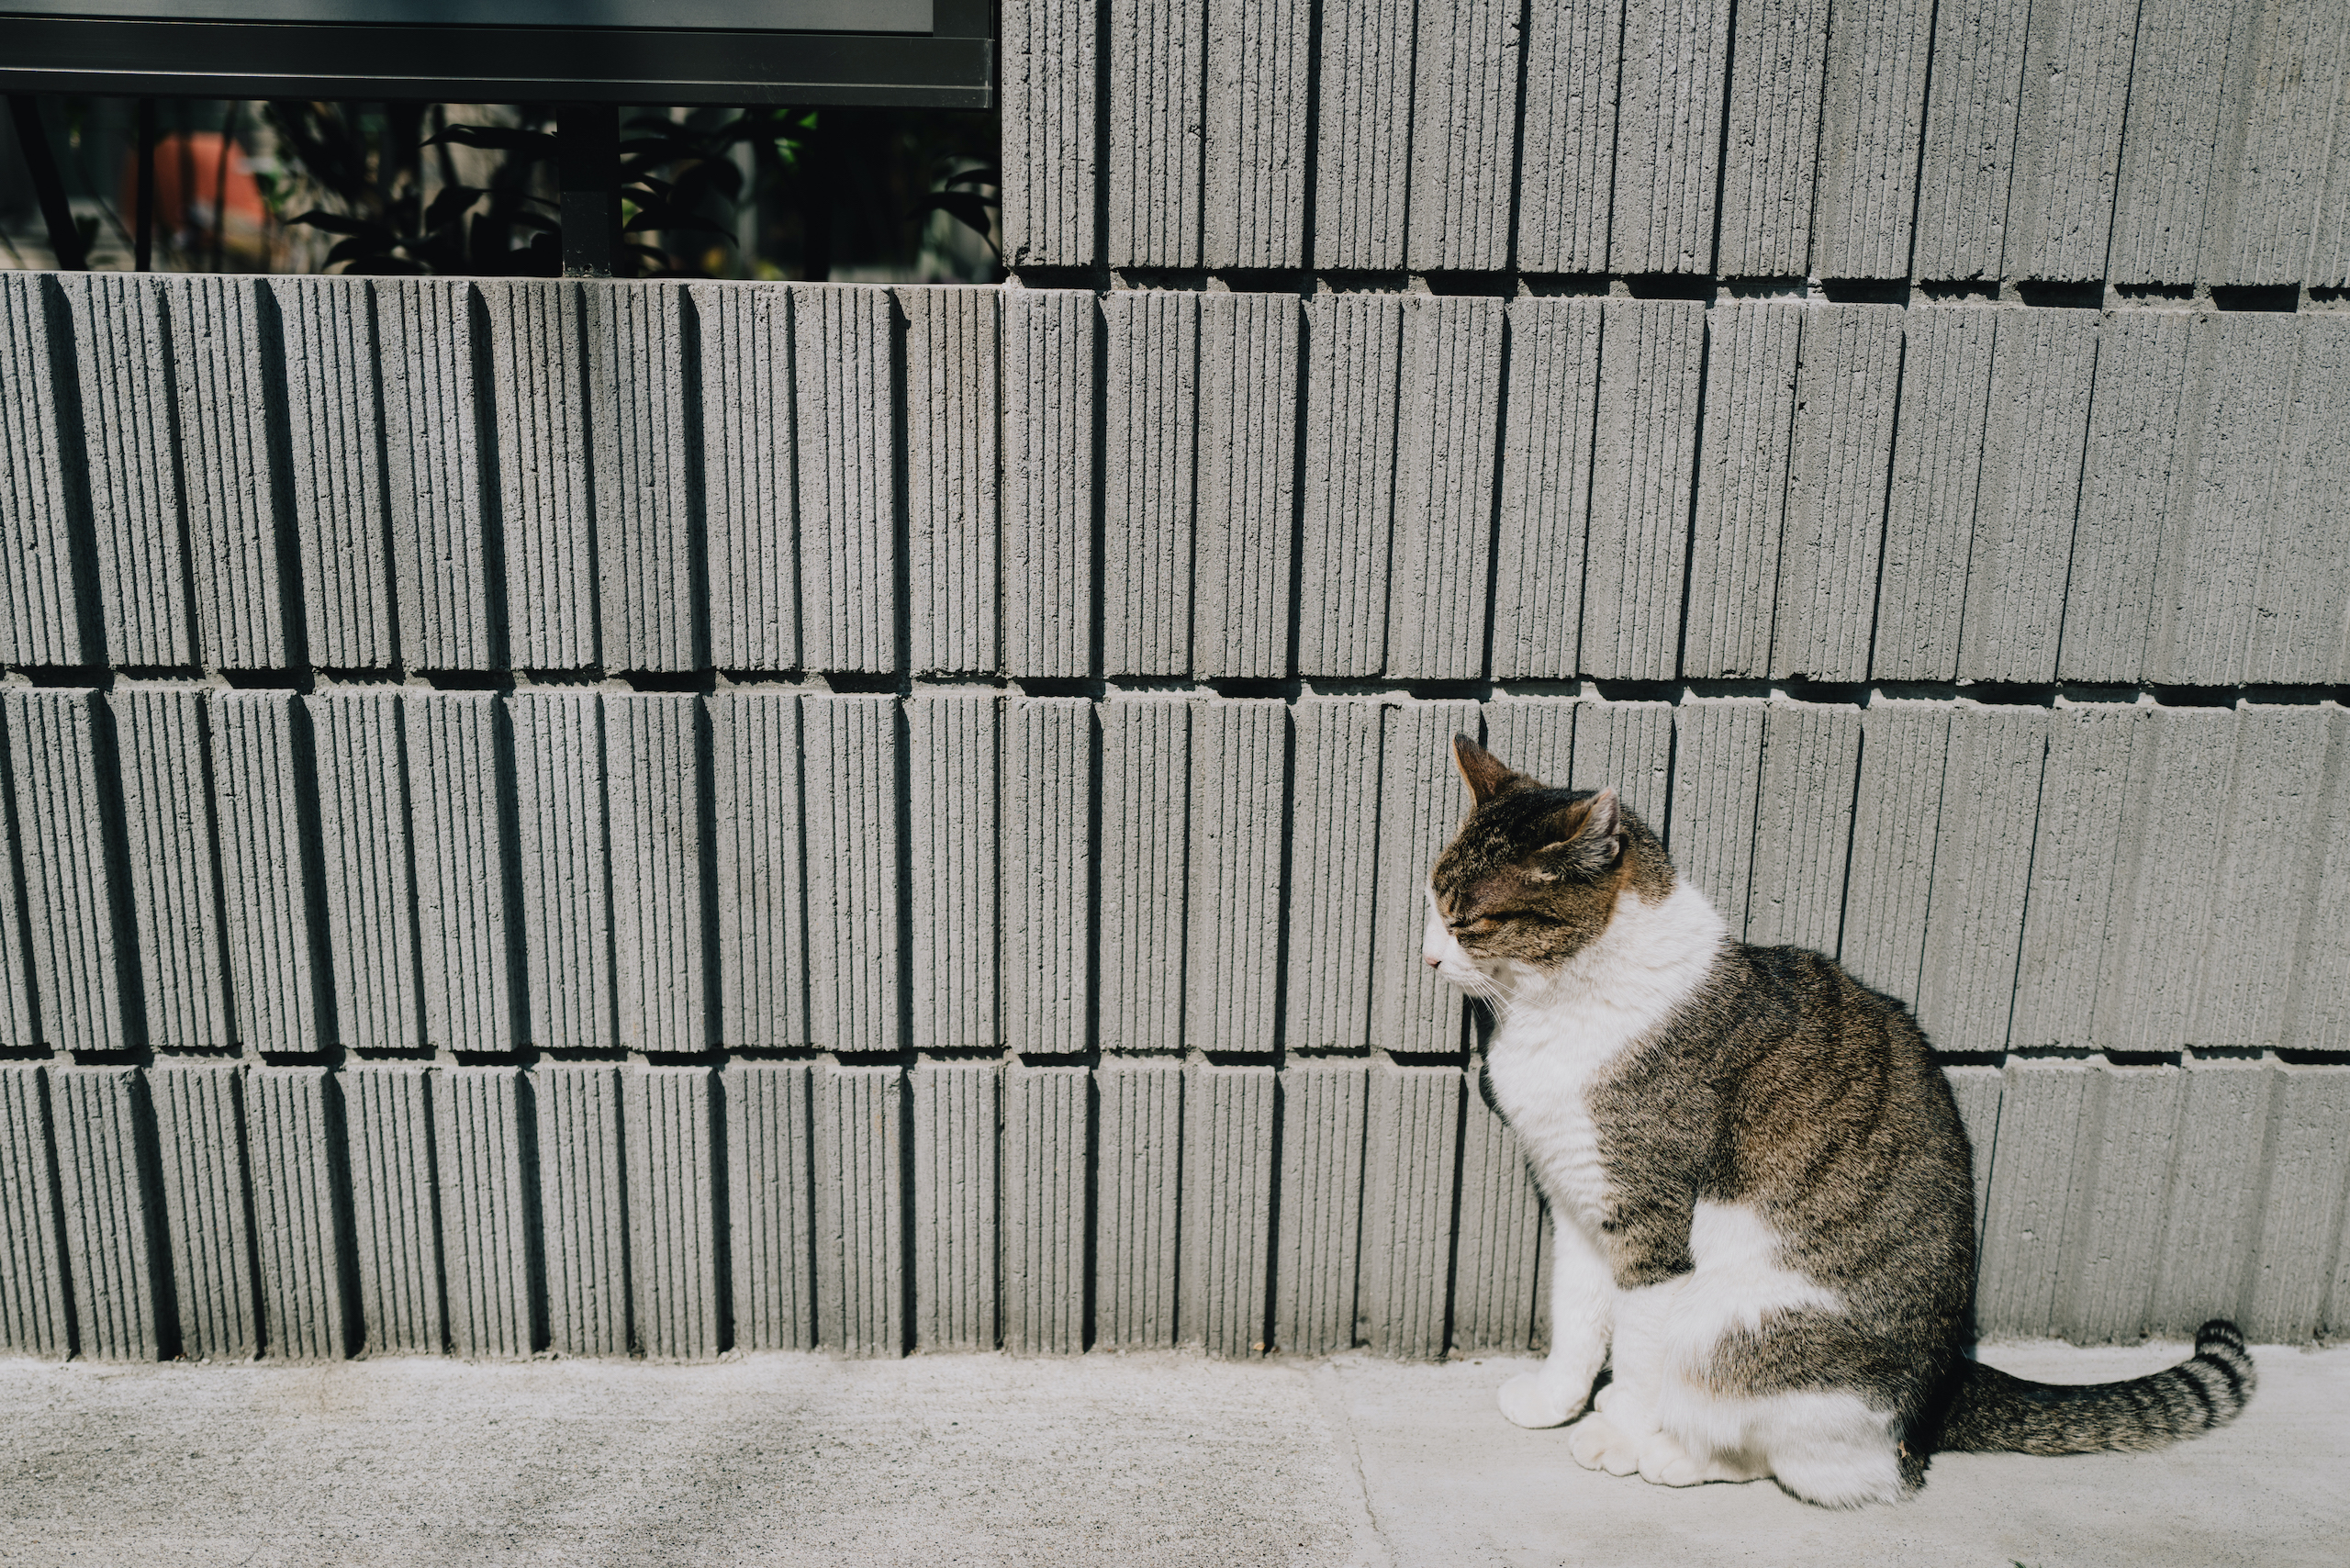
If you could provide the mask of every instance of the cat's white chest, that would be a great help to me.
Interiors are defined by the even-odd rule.
[[[1560,1027],[1568,1021],[1548,1016],[1505,1024],[1491,1042],[1488,1068],[1496,1102],[1517,1136],[1552,1206],[1595,1238],[1612,1203],[1610,1182],[1601,1148],[1600,1129],[1590,1110],[1589,1091],[1629,1041],[1611,1037],[1613,1031]]]

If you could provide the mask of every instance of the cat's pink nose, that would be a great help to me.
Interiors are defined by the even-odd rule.
[[[1443,960],[1441,957],[1424,955],[1424,962],[1432,969],[1440,968]]]

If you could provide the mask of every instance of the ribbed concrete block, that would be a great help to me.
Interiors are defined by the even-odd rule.
[[[1380,673],[1383,667],[1397,453],[1397,412],[1404,330],[1405,303],[1393,297],[1318,295],[1307,303],[1308,386],[1304,431],[1306,488],[1300,563],[1299,674],[1362,677]]]
[[[1918,995],[1951,724],[1951,708],[1942,703],[1879,700],[1861,714],[1862,741],[1839,959],[1863,981],[1905,1002]]]
[[[227,668],[284,668],[291,663],[285,622],[273,476],[259,280],[249,278],[183,276],[162,279],[173,353],[173,394],[181,480],[202,657]]]
[[[2175,1067],[2121,1068],[2092,1063],[2082,1125],[2050,1134],[2079,1143],[2060,1268],[2065,1276],[2050,1331],[2081,1343],[2135,1340],[2143,1335],[2147,1305],[2163,1249],[2163,1230],[2185,1074]],[[2063,1070],[2056,1063],[2016,1064],[2008,1071],[2050,1078]]]
[[[1091,704],[1084,700],[1011,698],[1004,711],[1001,758],[1002,799],[1012,804],[1001,826],[1002,886],[999,944],[1002,1012],[999,1036],[1013,1050],[1069,1055],[1086,1048],[1090,1010],[1088,970],[1094,920],[1090,890],[1091,858],[1090,809],[1095,722]]]
[[[1184,1068],[1180,1062],[1106,1058],[1094,1070],[1099,1126],[1094,1227],[1094,1343],[1102,1348],[1167,1348],[1178,1342],[1178,1271],[1184,1132]]]
[[[2004,1081],[2001,1069],[1985,1066],[1961,1066],[1943,1069],[1969,1140],[1972,1157],[1975,1223],[1978,1238],[1982,1231],[1996,1166],[1996,1150]]]
[[[993,1062],[924,1062],[912,1070],[913,1189],[914,1343],[921,1350],[990,1350],[998,1345],[998,1164],[1003,1129],[999,1100],[1000,1068]]]
[[[543,1282],[532,1231],[536,1221],[536,1195],[526,1188],[521,1074],[506,1068],[442,1068],[432,1074],[432,1136],[437,1162],[439,1215],[450,1350],[467,1359],[516,1359],[529,1356],[538,1346],[543,1327]]]
[[[1548,788],[1568,788],[1572,778],[1573,728],[1577,714],[1586,705],[1580,698],[1501,698],[1482,704],[1487,746],[1516,770],[1539,780]],[[1446,827],[1447,835],[1469,810],[1470,794],[1455,772],[1452,818]]]
[[[2214,882],[2213,922],[2201,955],[2201,977],[2187,1036],[2195,1046],[2273,1048],[2284,1043],[2294,956],[2312,895],[2307,872],[2341,823],[2322,816],[2333,715],[2320,706],[2244,704],[2239,713],[2223,854],[2203,865]]]
[[[1263,1353],[1267,1349],[1276,1081],[1271,1067],[1230,1068],[1203,1066],[1191,1068],[1185,1096],[1181,1211],[1181,1331],[1183,1342],[1200,1344],[1210,1356],[1234,1358]]]
[[[2060,703],[2050,715],[2047,754],[2040,789],[2009,1045],[2016,1048],[2087,1047],[2093,1036],[2099,996],[2127,894],[2124,831],[2133,796],[2133,767],[2142,769],[2149,756],[2144,734],[2145,711],[2134,705]]]
[[[629,1168],[630,1269],[635,1347],[649,1358],[707,1361],[722,1350],[718,1199],[711,1069],[650,1068],[623,1076]]]
[[[1098,55],[1101,0],[1007,0],[1001,16],[1000,72],[1003,136],[1003,257],[1010,267],[1087,265],[1099,259],[1096,211]]]
[[[1305,264],[1305,210],[1311,26],[1307,0],[1207,0],[1203,242],[1201,263],[1208,268],[1296,268]]]
[[[301,699],[313,736],[322,840],[325,913],[337,1028],[341,1044],[355,1049],[417,1049],[425,1044],[410,867],[410,835],[399,698],[387,689],[322,691]]]
[[[504,703],[512,735],[525,994],[520,1040],[541,1048],[615,1048],[604,758],[600,703],[595,692],[541,689],[513,691]]]
[[[691,535],[686,398],[691,359],[686,297],[668,284],[598,283],[580,286],[578,297],[587,342],[601,661],[610,669],[674,671],[693,669],[699,663],[693,557],[699,544]]]
[[[1745,915],[1745,940],[1759,945],[1790,945],[1831,954],[1839,949],[1863,730],[1862,713],[1854,708],[1774,700],[1765,711],[1752,860]]]
[[[1392,676],[1472,679],[1482,673],[1497,455],[1494,430],[1501,411],[1505,305],[1496,299],[1461,297],[1406,300],[1395,481],[1395,528],[1390,575],[1384,670]]]
[[[2118,310],[2106,318],[2101,332],[2071,552],[2058,673],[2067,680],[2133,682],[2143,678],[2155,615],[2154,599],[2162,540],[2189,505],[2192,469],[2188,398],[2191,388],[2190,316],[2182,310]]]
[[[1280,699],[1200,701],[1191,720],[1192,770],[1188,834],[1188,910],[1185,924],[1183,1043],[1192,1049],[1266,1053],[1273,1049],[1282,907],[1282,847],[1287,823],[1288,713]]]
[[[21,272],[0,279],[0,659],[11,666],[83,664],[96,652],[84,648],[83,617],[75,579],[75,546],[66,485],[64,437],[80,433],[61,429],[59,403],[64,361],[60,351],[69,340],[61,297],[54,282]]]
[[[1905,356],[1885,530],[1871,675],[1878,678],[1951,681],[1957,675],[1969,551],[1984,465],[1996,329],[2005,312],[1977,306],[1911,308],[1904,321]]]
[[[1608,220],[1617,149],[1618,90],[1622,73],[1625,7],[1601,5],[1540,5],[1528,11],[1516,243],[1517,263],[1521,271],[1557,274],[1595,274],[1608,270]]]
[[[1287,675],[1294,559],[1292,531],[1295,516],[1298,396],[1303,367],[1303,314],[1299,301],[1285,296],[1213,294],[1199,296],[1199,421],[1196,507],[1191,580],[1190,670],[1203,678],[1277,678]]]
[[[1922,279],[1960,279],[2001,276],[2023,82],[2030,0],[1997,0],[1997,4],[1937,14],[1910,272]]]
[[[2290,0],[2262,0],[2234,7],[2228,56],[2230,80],[2221,110],[2217,176],[2199,278],[2214,285],[2300,284],[2308,274],[2333,139],[2324,133],[2337,114],[2349,17],[2338,7]]]
[[[2296,968],[2296,995],[2287,1024],[2286,1044],[2298,1049],[2350,1049],[2350,834],[2328,833],[2309,870],[2313,891]],[[2332,752],[2327,767],[2331,793],[2321,809],[2322,822],[2340,823],[2350,811],[2350,710],[2329,709]],[[2346,1313],[2350,1313],[2350,1294],[2339,1297]]]
[[[146,1088],[135,1070],[117,1067],[50,1069],[50,1103],[65,1256],[71,1281],[76,1350],[84,1359],[155,1361],[176,1327],[162,1320],[160,1288],[165,1241],[163,1216],[153,1212],[140,1128],[151,1116]]]
[[[1105,675],[1166,675],[1186,673],[1192,665],[1192,577],[1201,296],[1184,292],[1120,290],[1102,300],[1106,332],[1102,660]]]
[[[212,803],[207,785],[205,698],[194,690],[116,688],[105,699],[114,723],[128,851],[126,864],[147,1036],[159,1049],[217,1049],[231,1046],[239,1036],[231,1022],[219,937],[223,923]]]
[[[319,1050],[326,1045],[319,1021],[317,936],[324,911],[312,909],[302,845],[303,795],[316,781],[297,758],[297,730],[309,730],[290,692],[219,690],[209,693],[211,774],[218,838],[228,981],[238,1035],[242,1041],[271,1053]]]
[[[2125,118],[2131,97],[2136,28],[2143,12],[2139,0],[2043,0],[2031,8],[2002,268],[2007,276],[2058,280],[2102,280],[2107,264]]]
[[[1195,705],[1180,698],[1151,697],[1108,701],[1101,705],[1099,1027],[1102,1048],[1117,1051],[1179,1050],[1187,1039],[1183,1014],[1186,908],[1191,879],[1188,838]]]
[[[1074,1354],[1084,1350],[1087,1244],[1090,1198],[1089,1074],[1084,1067],[1027,1068],[1014,1065],[1005,1070],[1002,1154],[1003,1213],[1002,1262],[1004,1347],[1013,1352]]]
[[[744,1350],[810,1349],[816,1338],[813,1206],[815,1165],[808,1065],[735,1062],[720,1076],[726,1121],[728,1250],[734,1344]]]
[[[1456,1051],[1461,1048],[1464,1004],[1459,992],[1437,979],[1419,956],[1427,914],[1426,889],[1429,872],[1462,814],[1466,798],[1451,759],[1453,735],[1475,728],[1477,707],[1464,700],[1402,704],[1385,708],[1381,778],[1370,1044],[1392,1051]]]
[[[1281,1075],[1281,1203],[1275,1260],[1275,1343],[1281,1350],[1296,1355],[1323,1355],[1348,1349],[1356,1342],[1369,1085],[1373,1069],[1364,1061],[1293,1061]]]
[[[804,890],[806,865],[802,852],[800,700],[795,693],[734,690],[716,692],[705,699],[711,732],[720,980],[719,1042],[731,1047],[802,1046],[808,1042]]]
[[[55,1150],[45,1069],[38,1064],[12,1063],[0,1067],[0,1348],[16,1354],[62,1361],[73,1348],[68,1308],[72,1292],[62,1252]]]
[[[380,341],[387,494],[397,573],[401,655],[413,667],[483,670],[507,660],[525,667],[567,667],[593,662],[592,627],[584,624],[590,572],[584,435],[577,425],[578,361],[569,285],[487,283],[499,489],[498,516],[506,564],[505,603],[510,623],[502,641],[491,608],[494,594],[479,408],[480,324],[476,286],[462,280],[385,279],[372,284]]]
[[[1810,274],[1825,278],[1902,278],[1908,271],[1935,7],[1934,0],[1897,0],[1838,13],[1829,36]]]
[[[1669,836],[1673,706],[1664,702],[1594,700],[1580,704],[1575,717],[1572,764],[1561,782],[1572,779],[1572,788],[1593,790],[1617,788],[1625,805],[1641,817],[1660,837]],[[1458,788],[1457,775],[1449,781]]]
[[[1406,194],[1410,185],[1410,139],[1413,123],[1414,6],[1404,0],[1375,0],[1368,5],[1330,7],[1321,18],[1315,158],[1316,180],[1313,265],[1320,269],[1394,269],[1403,265]]]
[[[535,1108],[539,1194],[548,1347],[561,1354],[582,1356],[623,1356],[631,1350],[630,1208],[638,1200],[623,1165],[621,1069],[607,1064],[542,1064],[531,1074],[531,1097]]]
[[[2267,1152],[2268,1170],[2244,1327],[2248,1334],[2263,1343],[2308,1342],[2326,1320],[2326,1304],[2335,1274],[2327,1265],[2344,1227],[2344,1165],[2350,1165],[2350,1070],[2339,1065],[2277,1065],[2276,1113]]]
[[[29,936],[26,926],[29,913],[12,897],[0,900],[0,1043],[14,1047],[39,1047],[43,1032],[36,1009],[38,989],[28,968]],[[13,766],[9,762],[5,709],[0,711],[0,821],[5,821],[6,846],[0,866],[5,886],[12,890],[24,886],[23,840],[15,813],[17,797]]]
[[[1603,306],[1597,299],[1522,297],[1509,302],[1510,383],[1504,437],[1500,533],[1494,567],[1492,675],[1496,678],[1562,678],[1580,673],[1579,644],[1599,387]]]
[[[2260,1210],[2280,1075],[2277,1067],[2266,1061],[2190,1059],[2169,1191],[2163,1248],[2145,1324],[2150,1334],[2182,1338],[2211,1316],[2236,1317],[2247,1308],[2261,1235]]]
[[[1689,494],[1695,474],[1706,308],[1693,300],[1609,300],[1604,307],[1597,426],[1582,614],[1580,673],[1605,678],[1666,679],[1675,675],[1686,566]]]
[[[1621,274],[1706,274],[1712,271],[1732,11],[1729,0],[1700,0],[1693,5],[1669,0],[1632,0],[1625,8],[1616,136],[1607,272]]]
[[[98,757],[98,698],[90,690],[17,689],[0,696],[15,796],[15,824],[22,869],[27,923],[21,933],[43,1037],[39,1042],[62,1050],[120,1049],[133,1045],[139,1021],[124,995],[122,944],[135,939],[128,925],[128,889],[115,888],[107,863]]]
[[[1002,295],[1002,661],[1003,673],[1015,677],[1068,678],[1088,675],[1091,666],[1095,361],[1101,313],[1091,292],[1018,290]]]
[[[695,1052],[710,1045],[702,869],[701,750],[706,743],[698,698],[690,694],[614,692],[602,698],[608,778],[615,959],[620,1041],[631,1050]]]
[[[788,670],[801,667],[795,519],[795,420],[778,412],[789,408],[794,389],[789,293],[781,287],[699,283],[689,286],[698,333],[710,660],[726,670]]]
[[[358,1305],[365,1352],[442,1354],[446,1346],[431,1082],[427,1069],[413,1064],[349,1066],[341,1076],[349,1147]]]
[[[1303,892],[1290,909],[1284,1044],[1291,1049],[1361,1049],[1368,1045],[1377,921],[1380,778],[1384,744],[1382,705],[1375,700],[1308,698],[1292,706],[1294,788],[1291,830],[1292,887]]]
[[[1828,0],[1765,0],[1736,8],[1716,271],[1724,276],[1793,277],[1807,274],[1818,168],[1824,73],[1830,39]]]
[[[1462,1076],[1455,1068],[1415,1069],[1379,1064],[1371,1069],[1365,1178],[1362,1273],[1357,1319],[1361,1337],[1378,1352],[1404,1359],[1433,1360],[1444,1355],[1452,1220],[1458,1164]]]
[[[382,358],[373,284],[347,279],[273,277],[263,282],[278,315],[283,343],[293,526],[298,545],[308,662],[315,666],[337,669],[385,668],[394,662],[393,554],[387,532],[384,411],[377,369]]]
[[[185,519],[172,409],[169,404],[170,353],[164,291],[151,280],[122,274],[84,274],[60,277],[72,322],[92,530],[106,657],[118,666],[192,665],[197,660],[190,579],[182,531]]]
[[[2059,1302],[2069,1275],[2078,1267],[2076,1184],[2087,1184],[2092,1148],[2086,1140],[2095,1066],[2081,1061],[2016,1061],[2006,1064],[1997,1149],[1978,1266],[1975,1312],[1978,1330],[1987,1338],[2049,1338],[2060,1331]]]
[[[1677,874],[1706,895],[1724,916],[1732,937],[1744,938],[1758,828],[1758,788],[1763,776],[1762,758],[1768,703],[1757,699],[1689,699],[1671,711],[1673,743],[1670,849]]]
[[[2125,1050],[2176,1050],[2191,1042],[2188,1032],[2215,908],[2214,871],[2228,844],[2227,811],[2239,716],[2232,709],[2145,709],[2133,750],[2115,892],[2114,935],[2098,991],[2092,1036],[2100,1047]],[[2166,853],[2167,846],[2199,846],[2196,854]]]
[[[1521,9],[1505,0],[1424,0],[1417,9],[1414,61],[1405,263],[1413,270],[1499,270],[1507,264],[1510,248],[1508,182],[1523,44]]]
[[[1896,397],[1902,373],[1904,308],[1892,305],[1814,305],[1805,321],[1795,424],[1795,445],[1777,583],[1771,674],[1837,680],[1862,680],[1868,672],[1895,430]]]
[[[1195,267],[1201,264],[1203,173],[1205,145],[1206,0],[1113,0],[1108,10],[1108,264],[1117,266]]]
[[[245,1083],[246,1135],[252,1177],[252,1218],[265,1352],[274,1357],[341,1360],[352,1349],[344,1265],[350,1240],[338,1202],[335,1163],[342,1152],[340,1092],[324,1068],[252,1068]]]
[[[2300,317],[2278,313],[2229,312],[2195,317],[2189,330],[2189,355],[2202,392],[2181,420],[2194,443],[2192,479],[2187,500],[2168,520],[2155,586],[2154,625],[2143,678],[2179,684],[2232,685],[2245,680],[2270,508],[2291,409],[2291,389],[2303,327]]]
[[[247,1360],[261,1349],[252,1241],[246,1222],[247,1182],[241,1091],[244,1071],[240,1066],[156,1066],[148,1075],[158,1135],[159,1170],[181,1356],[193,1359]]]
[[[2020,931],[2023,924],[2048,731],[2048,711],[2035,707],[1986,707],[1962,700],[1952,711],[1933,860],[1921,979],[1913,1002],[1918,1018],[1940,1049],[1960,1051],[1994,1051],[2006,1046],[2017,972]]]
[[[1794,446],[1799,344],[1807,312],[1799,302],[1729,301],[1707,313],[1706,403],[1695,527],[1691,541],[1687,614],[1679,672],[1689,677],[1755,677],[1770,670],[1774,602],[1777,587]]]
[[[904,705],[910,763],[909,845],[912,881],[913,1041],[917,1049],[996,1047],[1002,1040],[999,1001],[999,865],[1003,812],[999,760],[1002,701],[992,695],[918,695]]]
[[[400,702],[408,767],[408,815],[413,827],[419,935],[426,1043],[439,1048],[509,1051],[518,1040],[512,953],[521,935],[511,928],[508,875],[513,857],[502,807],[513,787],[504,711],[498,695],[486,692],[410,690]]]
[[[895,440],[892,415],[897,396],[890,294],[886,288],[796,286],[791,289],[802,656],[806,668],[827,671],[887,672],[895,666],[894,633]]]
[[[2109,281],[2121,286],[2192,282],[2197,273],[2216,170],[2233,7],[2213,6],[2192,0],[2143,0],[2139,7],[2113,225],[2105,270]]]
[[[2350,487],[2350,462],[2337,435],[2350,420],[2350,319],[2328,311],[2301,319],[2300,365],[2277,482],[2270,505],[2251,622],[2245,676],[2253,683],[2319,685],[2350,676],[2350,609],[2343,585],[2350,579],[2350,532],[2342,525],[2342,498]]]
[[[1543,1227],[1542,1200],[1516,1136],[1485,1101],[1476,1083],[1483,1063],[1473,1060],[1463,1091],[1464,1114],[1455,1280],[1452,1287],[1450,1348],[1456,1351],[1491,1350],[1523,1353],[1532,1346],[1539,1255]]]
[[[2040,684],[2054,679],[2076,521],[2098,335],[2098,315],[2092,310],[2030,309],[1999,312],[1984,454],[1965,573],[1958,668],[1964,678]]]
[[[906,319],[906,440],[911,656],[916,672],[992,672],[999,665],[999,354],[1001,292],[988,287],[898,288],[894,296]]]
[[[899,899],[898,712],[894,700],[885,697],[808,695],[803,700],[803,775],[806,795],[809,1025],[813,1044],[834,1050],[893,1050],[901,1045],[904,1002],[899,992],[897,944],[902,918]]]
[[[908,1327],[903,1272],[906,1194],[903,1180],[904,1075],[899,1068],[818,1068],[813,1087],[816,1344],[849,1355],[901,1355],[906,1350]]]

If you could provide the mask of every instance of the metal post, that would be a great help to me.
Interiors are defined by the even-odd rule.
[[[557,127],[563,275],[607,278],[614,274],[620,239],[620,198],[619,107],[612,105],[570,103],[559,106]]]
[[[138,140],[135,208],[135,270],[144,274],[151,268],[157,127],[156,101],[151,97],[139,99],[137,109],[137,130]]]
[[[86,270],[86,255],[66,196],[35,95],[12,94],[7,96],[13,122],[49,234],[50,244],[59,270]]]

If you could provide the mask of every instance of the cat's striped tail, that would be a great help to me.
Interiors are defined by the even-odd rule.
[[[1968,1362],[1941,1432],[1940,1448],[1953,1451],[2010,1451],[2049,1455],[2160,1448],[2223,1425],[2241,1413],[2255,1389],[2255,1368],[2240,1330],[2231,1322],[2213,1319],[2198,1329],[2194,1357],[2167,1370],[2123,1382],[2080,1386],[2028,1382],[1978,1362]]]

